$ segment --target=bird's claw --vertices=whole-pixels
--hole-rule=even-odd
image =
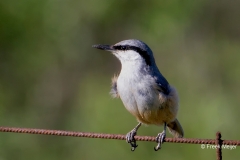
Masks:
[[[164,132],[160,133],[159,133],[156,138],[156,142],[159,144],[155,147],[154,146],[154,150],[157,151],[160,149],[161,149],[161,145],[162,145],[165,139],[166,135],[166,133]]]
[[[137,148],[138,144],[137,146],[136,141],[134,137],[137,133],[136,129],[133,129],[133,130],[128,133],[127,132],[126,139],[127,143],[130,143],[131,147],[131,151],[133,151]]]

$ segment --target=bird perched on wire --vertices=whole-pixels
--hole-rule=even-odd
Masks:
[[[154,149],[156,151],[160,149],[163,142],[166,136],[166,126],[170,133],[176,138],[182,138],[184,134],[184,131],[176,117],[177,115],[179,105],[178,104],[178,96],[175,88],[170,85],[160,72],[157,66],[152,52],[150,48],[143,42],[139,40],[131,39],[129,40],[125,40],[115,44],[116,45],[93,45],[93,47],[102,50],[109,51],[115,55],[120,61],[122,66],[119,76],[114,76],[112,79],[112,87],[111,92],[112,96],[117,98],[120,97],[125,107],[132,115],[136,117],[137,121],[139,122],[137,126],[126,135],[126,140],[131,146],[131,150],[134,151],[137,146],[136,141],[134,137],[137,133],[137,131],[142,124],[153,124],[158,126],[162,125],[164,126],[164,130],[156,136],[156,141],[158,144]]]

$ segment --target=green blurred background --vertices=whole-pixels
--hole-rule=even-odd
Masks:
[[[239,61],[240,55],[240,1],[214,0],[188,1],[169,0],[149,1],[126,0],[118,1],[106,0],[98,1],[90,0],[86,1],[76,0],[23,0],[19,1],[4,0],[0,2],[0,126],[41,128],[90,132],[98,132],[120,134],[127,134],[137,123],[134,117],[127,112],[120,99],[112,99],[109,94],[111,78],[114,73],[119,73],[121,66],[117,59],[109,53],[93,49],[90,45],[97,44],[112,44],[127,39],[139,39],[147,43],[153,50],[158,67],[171,84],[177,88],[180,98],[180,109],[178,117],[184,129],[186,138],[215,138],[216,131],[221,131],[224,139],[240,139],[239,134],[240,130],[239,125],[240,65]],[[215,149],[201,149],[200,145],[192,144],[181,144],[165,143],[162,149],[156,153],[153,149],[156,143],[144,142],[138,142],[139,146],[134,153],[130,151],[130,147],[125,141],[49,136],[6,133],[0,133],[0,160],[7,160],[19,159],[49,160],[82,159],[86,160],[109,159],[179,159],[216,159]],[[137,134],[142,135],[156,136],[164,128],[155,126],[142,126]],[[223,150],[223,159],[240,159],[240,148],[233,150]],[[166,137],[172,137],[168,132]]]

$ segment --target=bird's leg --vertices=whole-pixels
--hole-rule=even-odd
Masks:
[[[156,138],[156,142],[159,144],[155,147],[154,146],[154,150],[157,151],[160,149],[161,149],[161,145],[162,145],[165,139],[166,135],[166,124],[164,121],[164,128],[163,132],[158,134]]]
[[[126,139],[127,143],[131,143],[130,144],[132,148],[131,149],[131,151],[134,151],[138,145],[137,146],[136,141],[134,137],[137,133],[137,131],[141,125],[141,123],[139,123],[135,128],[128,133],[127,132]]]

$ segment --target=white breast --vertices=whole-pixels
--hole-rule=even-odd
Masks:
[[[120,74],[118,78],[117,85],[118,92],[123,103],[127,110],[131,113],[136,116],[140,116],[139,115],[143,116],[146,111],[148,112],[155,111],[159,106],[158,92],[157,90],[153,88],[153,84],[155,84],[155,82],[152,76],[144,74],[140,70],[142,67],[142,63],[139,63],[135,61],[130,61],[132,62],[126,62],[122,65],[122,69]]]

